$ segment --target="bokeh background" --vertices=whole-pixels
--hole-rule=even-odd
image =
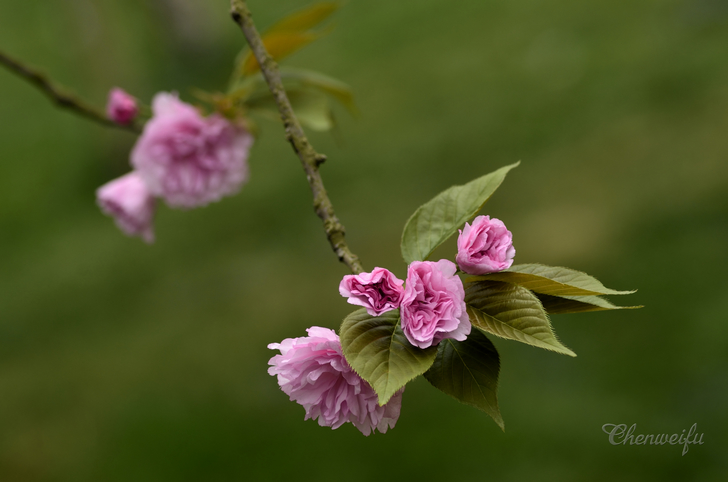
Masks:
[[[554,316],[556,334],[580,356],[574,359],[514,342],[494,340],[501,354],[500,402],[507,429],[504,434],[487,416],[456,402],[419,379],[407,386],[401,418],[393,431],[364,438],[351,424],[334,431],[303,419],[303,408],[288,401],[267,371],[268,343],[303,334],[311,324],[335,328],[351,309],[336,291],[345,267],[337,262],[313,213],[308,185],[278,123],[260,120],[262,134],[251,153],[251,181],[238,196],[192,212],[159,209],[155,245],[124,237],[94,204],[94,189],[126,171],[133,135],[96,125],[56,108],[28,84],[0,68],[0,481],[19,481],[444,480],[468,481],[723,480],[728,470],[728,277],[728,4],[720,0],[580,0],[438,1],[351,0],[333,17],[334,32],[286,60],[285,65],[315,69],[343,80],[353,87],[362,114],[355,120],[339,109],[339,134],[311,133],[312,143],[330,158],[321,170],[352,247],[368,268],[385,265],[404,278],[398,243],[403,224],[417,206],[444,189],[522,159],[483,212],[504,220],[513,233],[518,261],[564,265],[596,275],[610,288],[640,290],[617,303],[646,305],[642,310]],[[0,48],[38,67],[100,107],[110,87],[121,86],[144,100],[161,90],[177,90],[189,102],[191,87],[222,90],[243,38],[229,18],[227,0],[0,0]],[[638,433],[678,433],[696,423],[705,440],[682,457],[678,446],[611,446],[601,428],[605,423],[637,423]],[[249,1],[260,28],[309,2],[305,0]],[[454,242],[438,252],[453,259]]]

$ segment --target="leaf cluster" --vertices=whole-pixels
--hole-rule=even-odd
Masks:
[[[329,131],[335,127],[335,120],[330,101],[334,100],[342,105],[354,116],[357,112],[351,88],[343,82],[321,73],[310,70],[280,67],[280,73],[285,89],[294,111],[301,124],[311,129],[319,131]],[[269,28],[262,36],[263,45],[274,60],[279,61],[330,32],[332,28],[315,29],[341,6],[337,2],[319,2],[285,17]],[[226,98],[230,102],[237,108],[258,114],[262,117],[274,120],[280,119],[274,95],[270,91],[251,50],[246,46],[241,51],[236,59]]]
[[[487,335],[492,335],[571,356],[577,356],[556,337],[549,315],[595,311],[640,308],[636,306],[622,307],[614,305],[602,296],[630,294],[634,291],[618,291],[607,288],[594,277],[569,268],[545,266],[540,264],[520,264],[500,272],[466,278],[464,284],[467,310],[473,329],[465,341],[446,339],[435,346],[423,350],[410,344],[402,331],[399,310],[390,311],[378,317],[369,316],[364,309],[357,310],[345,318],[341,326],[340,335],[344,355],[354,370],[373,387],[382,406],[409,381],[422,374],[435,387],[458,400],[485,412],[503,429],[504,425],[498,405],[497,391],[500,362],[497,350]],[[402,234],[401,251],[406,263],[427,260],[437,248],[477,214],[503,181],[510,170],[517,167],[518,162],[497,170],[463,185],[450,187],[419,207],[406,223]]]

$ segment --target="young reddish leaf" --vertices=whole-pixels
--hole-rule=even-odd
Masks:
[[[273,32],[263,36],[263,42],[268,52],[276,61],[289,55],[315,40],[325,34],[302,31],[284,31],[282,32]],[[242,75],[248,75],[254,73],[260,69],[257,59],[249,51],[242,65]]]
[[[304,31],[313,28],[327,18],[339,8],[340,4],[336,2],[318,2],[306,8],[293,13],[285,17],[270,28],[266,33],[290,31]]]

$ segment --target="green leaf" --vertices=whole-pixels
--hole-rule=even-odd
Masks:
[[[358,111],[355,105],[353,94],[350,87],[346,84],[338,80],[320,73],[313,71],[301,69],[281,68],[280,70],[282,79],[285,84],[299,84],[302,86],[317,89],[333,97],[349,110],[352,115],[356,115]]]
[[[474,217],[502,182],[509,171],[519,165],[520,161],[460,186],[454,186],[442,192],[416,210],[406,223],[402,236],[401,245],[402,255],[406,263],[427,259],[435,249],[452,235],[468,220]]]
[[[353,94],[349,86],[338,80],[320,73],[306,70],[285,68],[280,67],[280,71],[284,86],[289,97],[315,97],[318,103],[321,103],[321,93],[332,97],[343,105],[352,115],[356,115],[358,111],[355,105]],[[262,74],[258,73],[238,80],[231,84],[228,95],[231,100],[244,104],[249,108],[256,109],[277,110],[274,99]],[[333,124],[327,102],[326,109],[329,113],[326,120],[327,124]],[[292,103],[298,100],[294,98]]]
[[[558,341],[554,333],[549,319],[539,299],[529,290],[520,286],[498,281],[478,281],[466,283],[465,288],[465,300],[468,305],[468,312],[471,322],[475,327],[503,338],[510,339],[571,356],[577,355]]]
[[[507,270],[476,277],[468,278],[467,281],[484,280],[502,281],[519,285],[532,291],[544,294],[558,296],[614,295],[622,295],[634,293],[634,291],[618,291],[606,288],[601,282],[585,273],[567,268],[547,266],[539,264],[522,264],[513,266]]]
[[[328,131],[334,127],[334,119],[326,96],[317,92],[308,90],[298,90],[289,92],[289,99],[296,115],[301,123],[313,130],[320,131]]]
[[[319,92],[308,90],[292,90],[288,92],[288,97],[295,113],[301,124],[311,129],[319,131],[326,131],[331,129],[334,125],[333,117],[326,96]],[[276,105],[274,97],[268,91],[262,95],[250,98],[245,102],[248,108],[274,120],[280,119],[280,115]]]
[[[379,405],[384,405],[391,397],[409,381],[428,370],[432,364],[437,353],[437,347],[431,347],[424,350],[413,346],[409,343],[400,327],[399,318],[399,310],[394,310],[377,317],[370,316],[365,309],[360,309],[347,316],[341,325],[340,336],[344,356],[353,370],[369,383],[378,395]]]
[[[609,301],[598,296],[554,296],[543,294],[537,294],[537,296],[542,303],[543,307],[550,314],[563,314],[622,309],[637,309],[643,306],[616,306]]]
[[[436,357],[432,367],[423,375],[435,387],[463,403],[470,405],[488,414],[504,431],[504,423],[499,410],[497,398],[497,390],[500,362],[496,348],[484,334],[474,329],[465,341],[446,339],[439,343]]]

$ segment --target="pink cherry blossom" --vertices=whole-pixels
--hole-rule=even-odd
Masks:
[[[345,275],[339,286],[340,295],[348,298],[348,303],[364,307],[369,315],[376,316],[399,307],[404,291],[403,285],[404,281],[399,279],[387,269],[377,267],[370,273],[361,273],[357,275]]]
[[[402,330],[411,344],[423,349],[437,344],[442,340],[448,338],[464,341],[470,333],[471,325],[467,314],[462,281],[456,274],[457,268],[455,264],[448,260],[443,259],[437,262],[425,261],[414,261],[409,266],[405,290],[400,309]]]
[[[107,116],[117,124],[126,125],[132,122],[138,113],[138,108],[136,99],[120,88],[113,88],[109,93],[109,95],[106,108]]]
[[[344,358],[339,338],[333,330],[320,327],[312,327],[307,330],[309,336],[285,339],[280,343],[269,344],[267,348],[279,350],[281,354],[273,357],[269,360],[269,374],[277,377],[279,386],[291,399],[304,407],[306,411],[306,419],[318,419],[319,425],[335,429],[347,422],[352,422],[366,437],[377,428],[382,434],[395,426],[400,414],[402,393],[404,388],[396,393],[384,406],[379,406],[377,395],[368,383],[352,370]]]
[[[153,99],[153,117],[146,125],[131,154],[131,163],[143,178],[154,195],[161,197],[172,207],[189,208],[202,206],[237,192],[248,177],[247,159],[253,139],[249,132],[233,124],[219,114],[203,117],[194,107],[179,100],[175,94],[159,93]]]
[[[512,265],[515,254],[515,249],[512,244],[512,234],[500,220],[495,218],[491,219],[487,216],[478,216],[473,221],[472,225],[466,223],[458,238],[457,244],[458,250],[456,261],[462,271],[469,274],[480,275],[505,270]]]
[[[98,204],[104,213],[114,217],[117,225],[123,232],[130,236],[138,236],[148,243],[154,242],[153,222],[155,207],[155,201],[141,177],[135,172],[131,172],[102,186],[96,192]]]

